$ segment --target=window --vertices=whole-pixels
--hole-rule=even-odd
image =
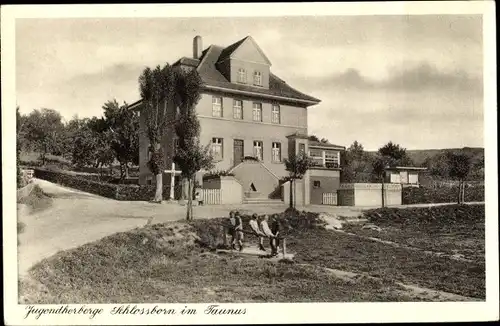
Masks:
[[[233,118],[236,119],[243,119],[243,102],[240,100],[234,100],[233,103]]]
[[[222,117],[222,97],[213,96],[212,99],[212,115],[215,117]]]
[[[309,156],[311,157],[313,166],[324,166],[323,157],[323,150],[319,149],[310,149],[309,152]]]
[[[263,159],[263,146],[262,141],[254,141],[253,143],[254,157],[262,161]]]
[[[241,68],[238,70],[237,81],[240,83],[247,83],[246,73],[245,69]]]
[[[223,139],[221,138],[212,138],[211,151],[213,157],[215,161],[219,161],[223,159]]]
[[[279,124],[280,124],[280,106],[275,104],[272,107],[272,123]]]
[[[339,166],[339,151],[325,150],[325,167],[330,168],[338,168]]]
[[[260,103],[253,103],[253,109],[252,111],[253,121],[257,121],[262,122],[262,104]]]
[[[272,162],[278,163],[276,162],[281,162],[281,143],[275,142],[273,142],[272,145]]]
[[[320,188],[321,186],[321,185],[320,181],[316,180],[314,181],[313,182],[313,187],[316,188]]]
[[[254,74],[254,85],[258,86],[262,86],[262,77],[261,72],[257,71],[255,71]]]

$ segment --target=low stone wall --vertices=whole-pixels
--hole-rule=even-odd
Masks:
[[[304,180],[302,179],[299,179],[295,180],[294,185],[295,190],[293,195],[295,196],[294,201],[295,205],[299,206],[303,206],[304,204]],[[290,181],[286,181],[288,182],[285,182],[281,185],[282,189],[281,194],[282,194],[281,198],[283,202],[287,205],[289,205],[290,199]]]
[[[241,204],[243,201],[243,189],[241,183],[235,178],[231,176],[223,176],[209,179],[203,181],[203,189],[220,189],[220,204]]]
[[[382,206],[382,184],[378,183],[343,183],[337,192],[339,204],[341,206]],[[402,205],[402,187],[398,184],[384,184],[384,202],[386,206]]]

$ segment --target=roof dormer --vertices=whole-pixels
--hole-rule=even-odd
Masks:
[[[227,47],[222,51],[216,64],[219,71],[232,83],[261,88],[269,89],[269,80],[271,63],[262,50],[251,36],[247,36],[241,40]]]

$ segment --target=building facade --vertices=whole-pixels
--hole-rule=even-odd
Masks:
[[[271,62],[250,35],[227,47],[212,45],[203,49],[201,36],[193,39],[193,58],[183,57],[173,64],[185,70],[197,69],[203,83],[201,98],[195,109],[201,126],[200,140],[202,144],[210,146],[215,162],[215,170],[231,171],[242,184],[246,196],[253,197],[270,198],[276,196],[280,188],[280,180],[287,176],[283,159],[302,151],[306,151],[314,158],[315,166],[304,179],[304,186],[311,190],[304,192],[304,204],[312,200],[316,202],[322,187],[332,192],[339,186],[340,156],[345,147],[309,142],[307,136],[307,111],[309,107],[319,104],[320,100],[296,90],[271,72]],[[143,131],[140,136],[140,184],[146,184],[153,178],[147,167],[148,155],[148,141]],[[168,130],[163,141],[167,166],[172,163],[175,144],[175,134],[173,130]],[[129,107],[140,111],[142,102],[138,101]],[[145,128],[144,118],[141,116],[141,131]],[[314,187],[308,182],[311,177],[313,181]],[[168,185],[170,175],[164,179]],[[205,171],[201,171],[198,176],[201,181],[201,176]]]

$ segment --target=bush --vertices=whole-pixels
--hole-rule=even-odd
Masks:
[[[207,173],[203,176],[203,180],[215,179],[224,176],[234,176],[234,174],[229,172],[225,170],[219,170],[217,171],[211,171]]]
[[[59,171],[51,171],[37,168],[35,171],[35,177],[59,184],[65,186],[76,189],[95,194],[105,197],[119,200],[130,201],[149,201],[154,197],[155,189],[155,185],[139,185],[117,184],[112,184],[107,182],[90,180],[86,178],[89,176],[77,175],[71,175],[67,173]],[[163,199],[169,199],[169,188],[164,186],[163,193]]]
[[[380,208],[367,211],[362,215],[372,223],[382,227],[395,226],[408,228],[411,227],[421,230],[430,226],[440,226],[439,230],[455,228],[462,224],[469,230],[474,228],[479,225],[484,230],[485,205],[444,205],[443,206],[404,208],[405,209],[392,208]]]
[[[402,189],[402,204],[408,204],[433,203],[453,203],[458,201],[458,186],[444,186],[442,187],[434,187],[430,188],[426,187],[406,187]],[[484,201],[485,195],[484,185],[467,185],[465,191],[465,202],[476,201]]]

